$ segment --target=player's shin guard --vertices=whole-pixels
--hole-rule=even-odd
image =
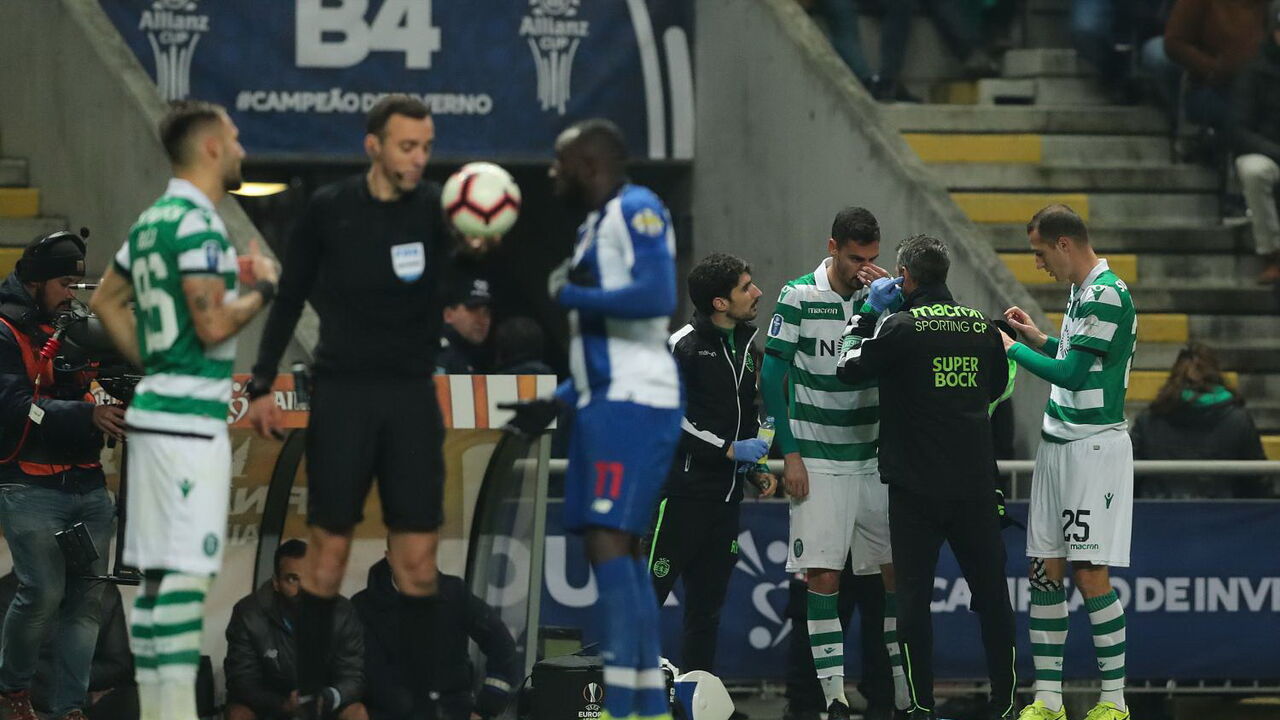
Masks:
[[[637,669],[640,657],[639,604],[637,600],[640,589],[635,582],[635,561],[630,557],[625,555],[594,565],[600,596],[597,610],[598,634],[602,648],[605,686],[604,714],[614,720],[630,719],[636,712]]]
[[[643,559],[637,559],[634,563],[634,582],[637,589],[636,623],[639,631],[639,652],[637,668],[637,683],[635,699],[635,714],[642,720],[653,718],[669,718],[669,705],[665,676],[659,664],[659,657],[661,653],[660,624],[660,610],[653,586],[649,580],[648,563]]]
[[[902,657],[897,637],[897,609],[896,592],[885,592],[885,604],[883,641],[886,647],[891,667],[894,689],[895,707],[901,710],[910,709],[911,703],[910,694],[904,669]]]
[[[160,701],[160,686],[154,640],[153,613],[156,597],[141,590],[135,600],[130,632],[131,640],[130,644],[135,660],[135,676],[138,686],[140,713],[140,720],[162,720],[163,714]]]
[[[1035,699],[1041,701],[1054,712],[1062,708],[1062,677],[1064,646],[1068,628],[1068,612],[1065,591],[1058,583],[1053,589],[1032,589],[1029,625],[1035,671]]]
[[[301,588],[299,593],[298,606],[297,648],[298,666],[298,689],[300,697],[309,698],[313,708],[318,701],[325,683],[333,623],[333,617],[336,597],[319,597]],[[303,717],[308,717],[308,712],[304,710]],[[312,710],[315,717],[320,716]]]
[[[1101,674],[1101,702],[1111,702],[1123,710],[1127,706],[1124,699],[1125,677],[1126,627],[1123,609],[1114,590],[1105,595],[1086,599],[1086,605],[1089,615],[1098,663]]]
[[[198,720],[195,692],[195,684],[199,665],[204,604],[212,577],[172,572],[167,572],[161,582],[152,615],[152,625],[163,720]]]
[[[807,624],[811,650],[817,677],[823,689],[825,704],[829,706],[837,698],[847,706],[848,702],[845,696],[843,684],[844,668],[843,650],[844,646],[844,634],[838,615],[838,593],[827,594],[817,593],[810,590],[807,595],[808,620]]]

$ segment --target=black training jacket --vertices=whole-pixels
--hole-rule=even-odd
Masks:
[[[669,344],[680,371],[686,405],[680,442],[666,486],[664,496],[738,502],[743,496],[742,477],[736,473],[736,463],[725,457],[732,441],[756,436],[758,430],[757,389],[760,357],[751,345],[757,331],[751,324],[741,323],[734,330],[736,354],[731,354],[724,334],[708,318],[696,313],[691,322],[672,335]]]
[[[966,498],[989,497],[994,491],[995,463],[988,407],[1006,388],[1008,364],[998,330],[982,313],[956,303],[945,285],[918,288],[905,298],[901,311],[879,318],[866,305],[850,319],[836,371],[840,380],[852,384],[879,378],[880,435],[879,468],[884,483],[932,497]]]

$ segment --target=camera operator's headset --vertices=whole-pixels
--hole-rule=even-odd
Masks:
[[[84,240],[88,235],[87,229],[82,228],[79,235],[66,231],[58,231],[42,237],[33,245],[29,246],[15,265],[15,274],[25,282],[29,282],[26,278],[37,273],[45,277],[37,282],[67,275],[83,275],[86,246]],[[39,414],[36,404],[45,371],[60,348],[66,327],[56,325],[53,333],[44,344],[39,353],[39,360],[33,380],[32,408],[28,415],[18,442],[10,455],[0,460],[0,464],[7,464],[15,460],[24,448],[34,419]],[[0,306],[0,313],[22,333],[40,325],[28,308],[7,304]],[[71,241],[79,251],[79,258],[51,255],[53,246],[65,241]]]

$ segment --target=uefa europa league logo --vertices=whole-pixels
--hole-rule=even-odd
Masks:
[[[207,15],[196,14],[198,0],[154,0],[151,9],[144,11],[138,28],[146,32],[154,55],[156,67],[156,82],[162,97],[167,101],[185,98],[190,94],[190,76],[193,55],[202,35],[208,31],[209,19]]]
[[[542,111],[554,110],[564,116],[571,92],[571,75],[574,58],[581,42],[589,33],[589,21],[576,19],[582,0],[529,0],[530,14],[525,16],[521,23],[519,35],[526,38],[534,58],[536,70],[538,98]]]

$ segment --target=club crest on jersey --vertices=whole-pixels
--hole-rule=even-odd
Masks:
[[[777,337],[780,333],[784,321],[781,314],[775,314],[772,318],[770,324],[768,334],[771,337]]]
[[[644,208],[632,217],[631,224],[632,228],[638,233],[650,237],[657,237],[662,234],[665,228],[665,223],[661,217],[651,208]]]
[[[393,269],[397,277],[407,283],[415,282],[423,275],[425,268],[425,245],[421,242],[414,242],[395,245],[390,248]]]

